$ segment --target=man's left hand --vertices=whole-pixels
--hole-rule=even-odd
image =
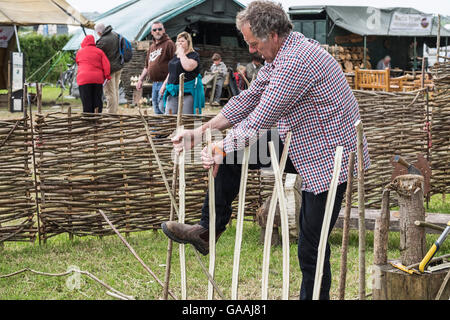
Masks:
[[[201,156],[202,164],[205,169],[209,169],[213,166],[213,176],[216,177],[218,172],[219,166],[219,165],[223,163],[224,154],[222,150],[223,150],[223,141],[221,141],[212,144],[212,155],[211,157],[208,153],[208,149],[207,145],[202,151]]]

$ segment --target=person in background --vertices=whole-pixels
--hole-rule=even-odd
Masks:
[[[117,113],[119,104],[119,86],[120,78],[123,66],[121,62],[119,51],[119,35],[113,31],[111,26],[105,27],[104,23],[95,24],[95,31],[100,38],[99,38],[96,43],[97,48],[101,49],[106,55],[110,63],[110,70],[111,80],[107,82],[104,88],[104,91],[107,102],[108,113]]]
[[[165,110],[165,114],[177,114],[178,109],[179,77],[181,73],[185,73],[184,92],[183,114],[200,114],[205,102],[204,90],[200,73],[200,57],[198,53],[194,51],[191,35],[185,31],[177,35],[175,56],[169,61],[168,68],[168,74],[161,88],[160,92],[163,97]]]
[[[84,112],[89,113],[93,113],[97,110],[98,114],[102,112],[103,104],[102,98],[103,92],[103,84],[107,81],[111,79],[110,72],[110,64],[108,59],[104,52],[96,47],[95,40],[93,35],[87,35],[81,43],[81,47],[77,52],[75,61],[78,67],[77,77],[76,77]]]
[[[220,99],[222,92],[223,85],[228,71],[226,66],[222,60],[221,55],[218,53],[214,53],[212,57],[213,64],[210,68],[210,71],[213,72],[217,73],[217,78],[216,82],[215,95],[213,101],[210,105],[216,106],[220,106]]]
[[[153,38],[153,42],[148,50],[145,62],[145,66],[136,85],[136,90],[141,90],[143,82],[146,77],[149,77],[152,82],[152,101],[153,109],[155,114],[163,114],[164,110],[163,101],[160,92],[162,85],[168,74],[168,64],[175,54],[175,45],[165,32],[164,25],[158,21],[153,23],[151,34]]]
[[[385,70],[387,68],[391,69],[391,57],[387,55],[377,63],[377,70]]]
[[[233,74],[235,78],[237,87],[239,91],[240,92],[247,89],[248,87],[246,82],[244,78],[245,78],[246,71],[246,67],[242,65],[238,65],[236,69],[236,72]]]
[[[258,72],[262,67],[264,63],[264,59],[257,54],[253,54],[252,57],[252,61],[246,65],[246,74],[247,78],[250,82],[254,80],[255,79]]]

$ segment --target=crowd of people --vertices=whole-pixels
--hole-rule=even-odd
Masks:
[[[194,49],[191,35],[187,32],[178,33],[175,44],[167,35],[162,22],[157,21],[152,24],[151,32],[152,42],[146,54],[144,67],[138,79],[136,90],[142,90],[144,81],[149,80],[152,85],[151,100],[154,114],[176,114],[178,110],[179,76],[184,73],[184,87],[183,114],[200,114],[205,104],[205,89],[201,74],[200,55]],[[76,56],[76,62],[78,66],[77,83],[80,89],[80,96],[83,106],[83,112],[96,112],[101,113],[103,109],[103,94],[106,99],[106,108],[109,113],[117,113],[119,104],[119,82],[124,65],[119,52],[119,35],[110,27],[100,23],[95,26],[95,31],[99,38],[96,42],[94,36],[86,35]],[[238,65],[235,71],[231,75],[236,83],[238,93],[248,88],[251,82],[255,79],[258,72],[264,64],[264,60],[259,54],[253,54],[251,62],[246,65]],[[216,76],[214,95],[211,106],[220,106],[223,89],[229,70],[223,61],[220,53],[214,53],[211,58],[212,64],[209,71]]]

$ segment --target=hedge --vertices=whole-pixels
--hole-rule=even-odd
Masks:
[[[40,81],[48,71],[51,66],[57,61],[59,55],[54,54],[63,48],[70,38],[70,36],[65,34],[49,36],[45,36],[35,33],[30,33],[19,37],[21,48],[25,55],[26,79],[53,56],[52,60],[47,64],[30,79],[28,80],[31,82]],[[56,83],[59,78],[61,73],[67,69],[67,64],[72,64],[74,61],[74,52],[63,52],[63,56],[45,78],[44,82]]]

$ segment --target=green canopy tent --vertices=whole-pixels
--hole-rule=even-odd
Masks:
[[[167,0],[163,1],[145,0],[131,0],[99,16],[94,23],[102,23],[106,26],[111,25],[115,31],[121,34],[128,39],[134,41],[139,41],[148,39],[153,21],[160,21],[164,23],[168,35],[173,38],[179,33],[187,29],[194,35],[194,42],[201,42],[205,39],[198,37],[201,31],[204,38],[213,37],[206,30],[199,30],[203,24],[209,24],[234,26],[237,12],[241,10],[244,6],[236,0]],[[78,50],[85,35],[79,29],[62,50]],[[221,30],[222,36],[230,33],[229,27]],[[87,31],[92,35],[95,31]]]

